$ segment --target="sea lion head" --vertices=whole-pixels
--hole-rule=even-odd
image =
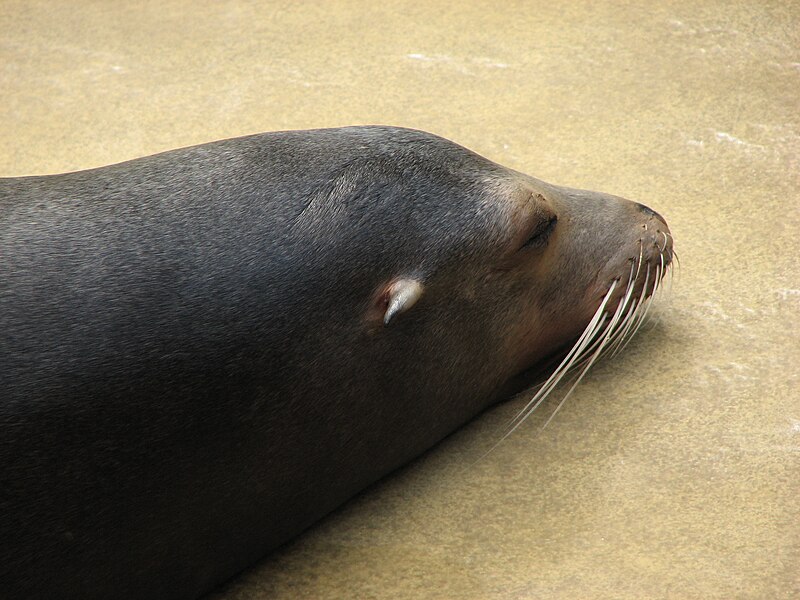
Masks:
[[[339,375],[356,365],[351,382],[370,381],[369,388],[407,408],[396,409],[397,424],[422,419],[439,435],[504,395],[524,377],[540,373],[591,327],[580,356],[574,352],[574,363],[620,341],[622,335],[633,331],[672,259],[672,237],[662,217],[645,206],[615,196],[555,186],[501,166],[447,140],[420,131],[379,129],[353,132],[361,138],[362,157],[350,163],[327,184],[318,207],[316,230],[337,231],[334,239],[319,256],[328,284],[339,292],[327,310],[330,317],[344,308],[349,312],[335,332],[326,326],[324,336],[337,340],[337,350],[345,359],[335,365]]]

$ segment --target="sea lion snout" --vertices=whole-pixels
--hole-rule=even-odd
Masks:
[[[553,237],[552,251],[539,261],[545,263],[547,291],[538,293],[549,298],[547,314],[539,314],[538,328],[531,328],[528,337],[548,341],[543,346],[553,348],[560,340],[562,350],[546,358],[539,356],[540,362],[558,364],[511,423],[507,435],[514,431],[546,398],[566,373],[575,368],[581,372],[546,422],[551,420],[588,369],[603,355],[616,353],[624,347],[645,320],[656,290],[671,264],[673,254],[672,235],[663,217],[645,205],[607,194],[559,187],[532,180],[530,184],[548,190],[542,197],[557,215],[559,234]],[[507,389],[517,391],[540,375],[530,352],[526,357],[533,366],[511,379]]]
[[[673,252],[673,241],[671,232],[664,218],[656,211],[643,204],[612,195],[591,193],[595,200],[605,206],[604,212],[611,217],[604,226],[609,229],[606,237],[611,243],[604,249],[599,250],[607,256],[604,268],[600,269],[592,291],[596,301],[604,297],[613,284],[615,289],[608,302],[610,310],[614,310],[622,302],[641,302],[652,295],[672,262]]]
[[[560,331],[568,331],[567,319],[587,322],[603,301],[612,313],[622,303],[641,303],[652,295],[671,263],[673,254],[671,232],[663,217],[645,205],[615,195],[552,185],[531,178],[527,183],[541,194],[558,219],[550,254],[539,260],[547,266],[547,287],[552,289],[553,305],[560,308],[550,314]]]

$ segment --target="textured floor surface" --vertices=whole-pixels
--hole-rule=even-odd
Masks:
[[[259,131],[366,123],[395,124],[425,129],[455,140],[501,163],[552,182],[612,192],[650,205],[668,218],[682,263],[671,294],[655,311],[658,319],[617,358],[597,366],[546,429],[540,427],[557,401],[553,400],[480,463],[472,464],[496,441],[521,401],[504,404],[473,422],[419,461],[362,495],[293,543],[230,583],[215,600],[311,598],[800,598],[800,265],[800,9],[796,3],[704,2],[420,2],[373,3],[339,0],[323,3],[212,2],[46,2],[5,0],[0,15],[0,176],[51,173],[102,165],[175,147]]]

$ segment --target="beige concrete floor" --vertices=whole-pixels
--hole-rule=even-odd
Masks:
[[[416,463],[372,489],[233,583],[215,598],[794,598],[800,597],[800,385],[798,381],[800,296],[798,241],[800,227],[800,4],[773,2],[451,2],[208,2],[181,0],[146,2],[4,0],[0,6],[0,175],[50,173],[101,165],[171,148],[258,131],[368,123],[402,124],[443,134],[504,164],[553,182],[608,191],[644,202],[667,216],[682,263],[671,297],[656,310],[660,319],[614,360],[598,365],[546,430],[540,428],[554,401],[479,464],[469,466],[498,439],[520,402],[505,404],[468,426]]]

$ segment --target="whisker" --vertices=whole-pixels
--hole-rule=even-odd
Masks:
[[[666,295],[668,299],[671,298],[671,295],[673,283],[673,270],[670,265],[665,265],[665,259],[663,253],[660,257],[660,262],[663,276],[668,271],[670,276],[666,286],[662,286],[654,290],[654,296],[656,290],[658,292],[660,297]],[[653,321],[652,319],[651,330],[656,328],[660,322],[662,313],[658,313]]]
[[[601,343],[586,363],[581,369],[579,376],[575,380],[569,389],[559,402],[542,427],[542,429],[546,428],[559,411],[574,390],[586,374],[605,348],[605,343],[610,338],[604,337],[605,342]]]
[[[523,409],[511,422],[512,428],[506,435],[511,433],[533,413],[572,368],[581,355],[587,343],[589,343],[599,331],[601,331],[607,315],[602,315],[601,319],[590,328],[585,329],[586,338],[581,337],[572,350],[573,355],[567,357],[551,376],[542,386]]]
[[[676,270],[680,270],[681,266],[680,260],[678,255],[674,249],[674,247],[671,251],[672,263],[676,266]]]
[[[651,295],[650,299],[647,303],[643,312],[639,320],[628,341],[634,337],[642,325],[645,321],[650,308],[653,303],[653,296]],[[662,273],[660,265],[656,265],[656,271],[655,282],[657,283],[660,279]]]
[[[654,266],[644,259],[644,243],[639,239],[640,246],[638,260],[633,259],[625,290],[613,313],[606,309],[614,293],[620,286],[619,278],[613,281],[587,326],[556,368],[523,407],[509,422],[503,435],[477,462],[490,453],[521,426],[566,377],[569,387],[543,425],[542,430],[552,421],[589,370],[599,359],[607,354],[614,356],[624,349],[646,321],[655,298],[665,293],[665,288],[671,290],[677,269],[673,267],[673,261],[679,265],[677,254],[672,250],[667,254],[666,249],[672,236],[665,232],[660,232],[664,237],[663,247],[655,246],[658,250],[658,263]],[[645,272],[641,293],[635,298],[634,294],[644,264]],[[668,272],[670,277],[667,285],[659,285]]]
[[[618,341],[611,350],[611,355],[614,356],[621,351],[627,343],[625,340],[625,336],[637,320],[637,312],[641,310],[641,306],[646,302],[644,291],[646,291],[650,274],[650,266],[648,263],[645,278],[642,296],[639,298],[636,309],[630,317],[624,331],[621,334]]]
[[[534,396],[512,420],[509,426],[510,430],[501,438],[501,442],[509,435],[536,409],[574,363],[576,359],[602,327],[601,321],[605,321],[606,316],[604,314],[605,308],[619,281],[615,280],[610,287],[603,300],[591,320],[578,340],[556,369],[540,388]]]
[[[543,426],[546,427],[555,416],[575,388],[598,358],[621,339],[626,325],[630,324],[631,317],[635,315],[638,303],[634,301],[629,305],[641,265],[641,262],[637,267],[635,276],[632,268],[627,287],[626,292],[601,336],[591,346],[581,353],[577,366],[581,371]]]
[[[639,238],[639,256],[637,264],[636,274],[633,278],[634,282],[638,278],[643,260],[643,240]]]
[[[612,334],[620,315],[622,314],[635,286],[634,265],[632,265],[631,271],[626,288],[626,293],[623,300],[621,300],[610,322],[606,327],[606,334]],[[582,368],[584,362],[595,350],[598,345],[605,345],[607,336],[601,336],[596,339],[592,345],[586,349],[578,360],[577,364],[578,368]]]
[[[666,287],[666,295],[669,296],[671,295],[674,281],[674,270],[671,264],[664,267],[665,271],[668,271],[669,275],[668,284]],[[665,257],[661,256],[662,266],[664,265],[664,258]],[[664,286],[660,287],[663,291]]]
[[[629,298],[634,286],[633,280],[631,281],[624,301],[621,301],[612,318],[612,319],[606,327],[604,334],[600,339],[600,343],[585,363],[581,368],[580,374],[574,381],[544,424],[542,428],[546,428],[559,411],[574,390],[607,346],[609,342],[616,333],[615,329],[620,317],[623,313],[625,308],[625,304]]]
[[[605,350],[604,355],[608,354],[613,357],[620,351],[623,344],[637,319],[637,316],[641,310],[644,299],[640,298],[634,302],[621,323],[611,342]]]
[[[613,292],[617,282],[615,279],[601,304],[579,339],[561,363],[522,410],[512,420],[506,433],[471,465],[477,464],[493,451],[521,425],[535,410],[549,394],[558,382],[571,367],[578,349],[587,339],[591,339],[601,329],[606,317],[604,313],[605,305]]]

